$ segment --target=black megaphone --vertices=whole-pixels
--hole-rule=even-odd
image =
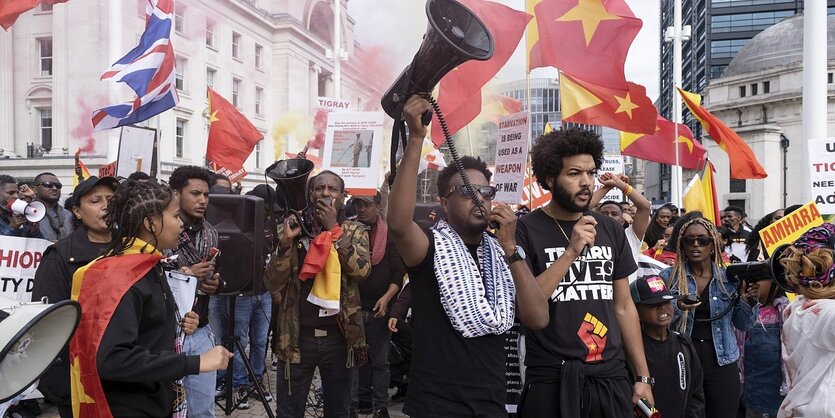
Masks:
[[[291,158],[293,159],[279,160],[266,169],[266,175],[275,181],[282,193],[278,193],[284,197],[283,209],[288,213],[294,214],[300,221],[304,233],[311,236],[305,225],[303,214],[308,205],[307,190],[307,185],[308,179],[315,166],[313,162],[304,158]]]

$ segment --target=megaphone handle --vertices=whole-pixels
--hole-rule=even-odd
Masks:
[[[428,126],[431,122],[432,117],[432,113],[431,111],[427,111],[422,114],[421,121],[424,126]]]

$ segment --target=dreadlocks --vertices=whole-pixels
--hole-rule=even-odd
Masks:
[[[160,185],[153,180],[143,181],[126,180],[120,183],[108,205],[105,220],[109,229],[113,230],[113,238],[109,248],[104,252],[109,256],[120,255],[134,243],[145,220],[157,216],[161,218],[164,210],[171,201],[173,195],[168,187]],[[148,244],[156,246],[156,242]]]
[[[684,249],[683,240],[686,230],[691,226],[696,225],[700,225],[705,228],[712,240],[713,263],[712,270],[718,272],[725,268],[721,256],[723,251],[721,241],[716,228],[713,224],[703,218],[697,217],[686,222],[681,226],[676,245],[676,250],[677,256],[670,277],[676,281],[671,281],[670,288],[675,284],[679,294],[684,295],[689,294],[685,264],[688,263]],[[685,332],[687,320],[688,311],[684,309],[679,324],[679,332]],[[722,279],[718,281],[719,286],[723,293],[727,293]]]

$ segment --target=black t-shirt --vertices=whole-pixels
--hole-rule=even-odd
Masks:
[[[531,367],[553,367],[561,359],[577,359],[590,363],[623,358],[621,335],[613,307],[613,280],[625,279],[637,269],[623,228],[612,219],[596,213],[592,213],[597,222],[595,244],[589,248],[588,262],[576,260],[554,293],[549,297],[550,325],[544,329],[538,331],[526,330],[526,366]],[[516,242],[524,248],[527,255],[526,262],[535,276],[542,273],[565,252],[569,242],[557,226],[555,219],[538,209],[520,219],[516,229]],[[575,222],[560,221],[560,225],[569,238]]]
[[[435,251],[431,232],[427,254],[424,260],[416,266],[408,269],[412,291],[412,319],[413,345],[409,389],[403,412],[413,417],[508,417],[505,407],[506,389],[504,335],[489,335],[473,338],[465,338],[453,328],[441,304],[438,284],[433,267]]]
[[[656,408],[662,413],[663,417],[675,418],[684,416],[684,411],[687,400],[685,396],[693,389],[688,387],[691,379],[690,370],[686,370],[684,349],[686,350],[679,337],[671,333],[665,341],[658,341],[644,334],[643,339],[644,350],[650,375],[655,379],[655,385],[652,390]]]
[[[372,311],[378,299],[385,294],[391,283],[401,287],[406,270],[391,236],[387,236],[385,254],[382,259],[377,265],[373,265],[369,277],[365,280],[358,282],[362,309],[368,311]]]

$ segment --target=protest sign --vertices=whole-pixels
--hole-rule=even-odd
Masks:
[[[771,224],[760,231],[760,235],[762,243],[769,256],[779,246],[785,244],[790,244],[800,237],[803,233],[812,228],[823,224],[823,219],[817,205],[812,201]]]
[[[141,171],[153,176],[156,172],[155,167],[156,161],[155,156],[157,137],[157,133],[156,129],[133,126],[124,126],[121,131],[117,161],[116,166],[116,176],[127,177],[134,172]]]
[[[323,163],[323,168],[333,171],[342,177],[345,182],[346,189],[353,195],[374,195],[380,182],[380,171],[383,142],[382,132],[384,116],[384,112],[334,112],[329,115],[324,148]]]
[[[825,140],[808,140],[808,149],[810,166],[811,196],[818,208],[821,214],[835,214],[835,138],[830,138]]]
[[[624,169],[623,156],[619,154],[608,154],[604,156],[603,164],[598,171],[600,173],[610,172],[616,175],[624,173]],[[617,202],[623,202],[623,194],[621,190],[613,187],[601,200],[601,202],[609,200]],[[604,186],[599,180],[595,180],[594,191],[598,190]]]
[[[529,138],[529,125],[530,117],[529,112],[521,112],[500,118],[498,136],[496,146],[496,152],[493,182],[497,190],[496,196],[492,201],[512,204],[516,204],[520,202],[525,181]]]
[[[8,298],[27,302],[31,301],[31,297],[34,281],[35,272],[41,262],[44,250],[53,243],[43,239],[0,236],[0,294]]]

